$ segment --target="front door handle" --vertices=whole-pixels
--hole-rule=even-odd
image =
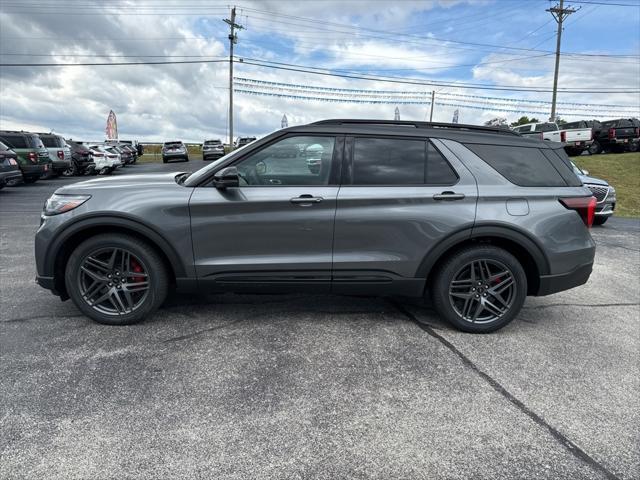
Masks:
[[[315,197],[309,194],[305,194],[290,199],[291,203],[300,205],[301,206],[310,206],[314,204],[319,203],[323,201],[323,197]]]
[[[465,195],[461,193],[456,193],[452,191],[445,191],[439,194],[434,194],[433,197],[434,200],[442,200],[446,201],[457,200],[461,200],[465,198]]]

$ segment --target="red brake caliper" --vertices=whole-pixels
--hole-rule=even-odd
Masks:
[[[130,263],[131,271],[138,273],[144,272],[141,266],[135,259],[131,258]],[[133,279],[134,283],[136,283],[144,281],[144,277],[134,276]]]

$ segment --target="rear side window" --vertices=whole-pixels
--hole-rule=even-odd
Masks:
[[[441,184],[451,185],[457,181],[457,176],[442,154],[429,142],[423,140],[401,139],[365,138],[355,138],[353,153],[352,181],[353,185],[408,185]]]
[[[50,148],[55,148],[59,146],[56,138],[52,136],[41,136],[40,138],[42,141],[45,147]]]
[[[565,181],[568,186],[578,186],[582,185],[582,181],[577,176],[570,159],[563,148],[558,148],[554,149],[541,149],[542,152],[553,165]]]
[[[555,131],[557,130],[557,126],[553,124],[549,123],[544,123],[540,124],[535,125],[535,132],[542,132]]]
[[[544,187],[567,186],[565,181],[558,171],[547,158],[538,148],[495,145],[466,144],[466,146],[508,180],[517,185],[527,187]]]
[[[14,148],[24,149],[29,148],[26,141],[25,137],[22,135],[2,135],[2,140],[10,146]]]
[[[29,142],[32,148],[43,148],[44,146],[42,141],[39,136],[35,135],[30,135],[29,138]]]

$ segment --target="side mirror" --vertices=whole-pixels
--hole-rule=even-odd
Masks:
[[[214,175],[213,182],[215,187],[219,189],[225,189],[229,187],[239,187],[239,177],[238,172],[236,167],[230,166],[219,171]]]

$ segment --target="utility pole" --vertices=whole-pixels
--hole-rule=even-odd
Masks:
[[[245,28],[241,25],[235,23],[236,15],[236,7],[234,6],[231,10],[231,19],[224,19],[225,23],[229,24],[230,28],[229,40],[230,44],[229,67],[229,113],[228,117],[229,125],[229,141],[230,149],[233,150],[233,75],[233,56],[234,46],[237,42],[237,36],[235,33],[235,29],[239,30]]]
[[[570,7],[564,9],[564,0],[559,0],[559,4],[552,8],[547,9],[546,11],[551,13],[558,25],[557,32],[557,41],[555,59],[555,66],[553,88],[551,113],[550,122],[555,121],[556,115],[557,84],[558,81],[561,45],[561,38],[563,27],[563,20],[569,15],[577,11],[577,10]]]
[[[434,109],[435,97],[435,90],[432,90],[431,100],[430,117],[429,121],[432,122]]]

